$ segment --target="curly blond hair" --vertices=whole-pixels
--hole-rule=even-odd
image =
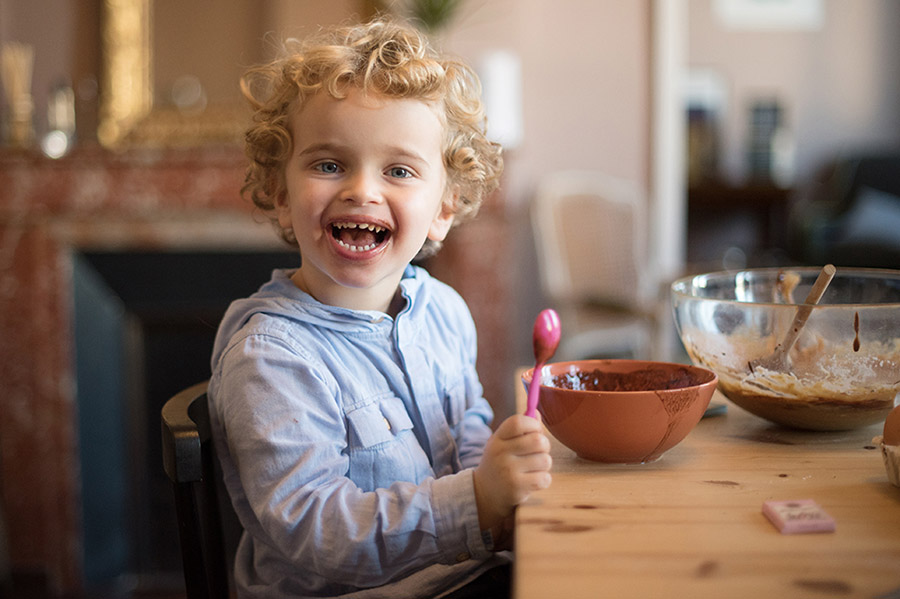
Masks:
[[[440,56],[421,33],[410,27],[387,19],[378,19],[368,23],[325,31],[304,41],[288,40],[283,57],[249,70],[241,80],[241,89],[254,110],[253,123],[245,133],[245,151],[250,161],[241,193],[272,218],[277,201],[285,192],[284,168],[293,148],[288,116],[302,107],[309,98],[323,90],[335,98],[343,98],[352,87],[396,98],[411,98],[434,103],[440,108],[445,126],[443,161],[448,174],[448,184],[460,192],[453,209],[455,225],[474,217],[486,196],[498,187],[503,165],[500,146],[485,137],[486,120],[480,96],[481,85],[474,71],[462,62]],[[416,258],[421,259],[437,251],[439,244],[429,240]],[[296,245],[297,241],[289,228],[280,232],[288,243]]]

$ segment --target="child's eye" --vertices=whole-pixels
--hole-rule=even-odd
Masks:
[[[339,172],[340,170],[339,166],[333,162],[323,162],[316,165],[315,168],[320,171],[327,174],[334,174]]]
[[[403,167],[392,167],[389,171],[390,177],[401,178],[407,178],[412,176],[411,172],[407,169]]]

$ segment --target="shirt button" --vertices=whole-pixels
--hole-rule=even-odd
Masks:
[[[469,553],[467,552],[462,552],[458,554],[457,553],[456,560],[458,563],[466,561],[470,559],[471,557]]]
[[[387,418],[385,416],[383,419],[385,423],[388,430],[391,430],[391,425]]]

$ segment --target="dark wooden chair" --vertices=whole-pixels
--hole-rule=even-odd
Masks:
[[[173,485],[174,491],[187,595],[189,599],[228,599],[231,583],[233,560],[240,528],[224,486],[210,431],[207,386],[205,382],[190,387],[175,395],[166,402],[161,411],[163,455],[164,468]]]

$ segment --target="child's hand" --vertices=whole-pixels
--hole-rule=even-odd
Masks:
[[[474,486],[480,526],[485,531],[502,523],[505,517],[510,515],[514,507],[527,499],[533,491],[549,487],[551,480],[550,469],[553,462],[549,454],[550,442],[544,434],[540,420],[522,415],[514,415],[504,421],[486,443],[481,461],[474,473]]]

